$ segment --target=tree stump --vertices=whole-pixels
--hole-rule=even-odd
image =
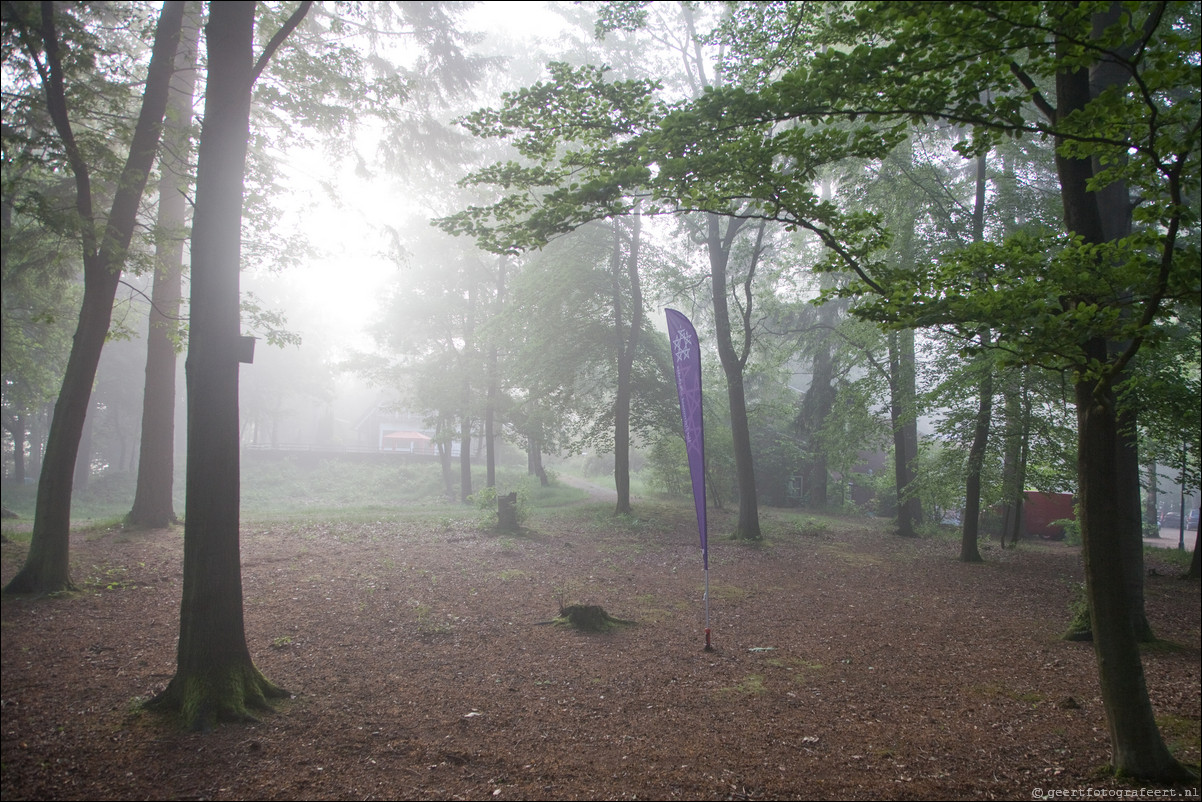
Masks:
[[[498,504],[498,529],[509,531],[514,531],[518,530],[517,508],[517,492],[512,492],[504,496],[498,496],[497,500]]]
[[[558,617],[551,622],[561,626],[569,627],[586,632],[606,632],[618,626],[633,625],[633,621],[620,619],[610,616],[604,608],[598,605],[586,605],[574,604],[561,608]]]

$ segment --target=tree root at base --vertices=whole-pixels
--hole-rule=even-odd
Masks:
[[[186,673],[178,672],[164,691],[145,704],[147,710],[177,716],[181,725],[190,731],[207,731],[220,722],[251,722],[259,720],[252,711],[267,712],[273,709],[269,700],[289,698],[291,694],[267,680],[253,664],[247,663]]]

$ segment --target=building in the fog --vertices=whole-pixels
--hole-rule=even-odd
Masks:
[[[420,456],[438,456],[439,450],[434,438],[434,432],[421,415],[396,410],[389,405],[377,401],[366,410],[354,427],[357,440],[356,449]],[[452,457],[459,455],[460,445],[458,439],[453,439],[450,444]]]

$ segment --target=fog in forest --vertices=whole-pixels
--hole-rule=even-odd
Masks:
[[[1039,126],[969,154],[969,131],[934,115],[899,134],[884,124],[869,138],[790,143],[793,117],[765,113],[747,128],[777,154],[765,162],[798,203],[760,195],[733,137],[723,153],[700,100],[730,90],[758,92],[806,59],[786,45],[784,31],[821,22],[784,6],[536,4],[485,2],[467,10],[316,6],[260,79],[252,110],[242,254],[242,335],[255,338],[254,360],[240,369],[239,430],[244,453],[291,452],[317,460],[370,455],[448,463],[467,448],[479,468],[489,448],[517,476],[557,463],[612,488],[615,469],[635,476],[639,493],[684,493],[676,392],[667,360],[666,307],[693,317],[702,345],[712,493],[716,503],[822,507],[893,517],[900,494],[926,508],[928,521],[959,522],[965,505],[964,470],[976,464],[980,510],[1007,510],[1023,491],[1077,494],[1075,408],[1067,358],[1041,349],[1037,331],[986,307],[930,317],[892,297],[872,279],[899,266],[925,265],[976,242],[1000,242],[1016,231],[1057,230],[1063,218],[1052,145]],[[5,479],[7,487],[36,486],[81,285],[66,250],[55,257],[58,308],[48,311],[43,289],[22,278],[23,242],[14,235],[5,247]],[[75,476],[76,493],[109,480],[128,493],[139,462],[156,191],[151,179],[91,395]],[[1140,434],[1148,524],[1183,505],[1179,482],[1197,493],[1197,408],[1197,375],[1197,311],[1187,305],[1158,318],[1166,364],[1178,364],[1185,398],[1165,398]],[[600,170],[598,158],[619,159],[615,146],[654,130],[655,117],[696,103],[697,144],[646,139],[663,153],[647,165]],[[182,504],[186,426],[184,393],[189,288],[186,250],[174,414],[175,499]],[[24,231],[37,217],[21,199],[42,191],[18,181],[17,139],[6,141],[6,225]],[[30,77],[13,59],[4,72],[15,110]],[[625,398],[624,448],[615,466],[614,404]],[[538,199],[522,211],[488,207],[506,196]],[[497,170],[506,163],[548,170],[547,180]],[[203,111],[203,68],[194,103],[193,149]],[[572,197],[576,179],[597,184],[596,197]],[[108,31],[115,52],[137,35]],[[6,491],[28,513],[32,495]],[[1148,359],[1137,364],[1150,375],[1167,369]],[[572,188],[551,208],[555,183]],[[620,172],[646,170],[641,187]]]
[[[1024,798],[1131,789],[1128,780],[1198,792],[1198,506],[1202,393],[1202,61],[1197,3],[626,2],[3,3],[3,351],[4,791],[7,798]]]

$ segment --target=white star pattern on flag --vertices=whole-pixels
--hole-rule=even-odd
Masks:
[[[677,332],[677,336],[674,342],[674,358],[676,362],[687,361],[691,355],[692,340],[688,332],[682,330]]]
[[[696,512],[704,565],[708,571],[707,527],[705,507],[703,414],[702,409],[701,360],[698,337],[692,325],[685,316],[676,310],[668,309],[666,313],[682,421],[682,425]],[[708,601],[707,597],[707,644],[708,640]]]

